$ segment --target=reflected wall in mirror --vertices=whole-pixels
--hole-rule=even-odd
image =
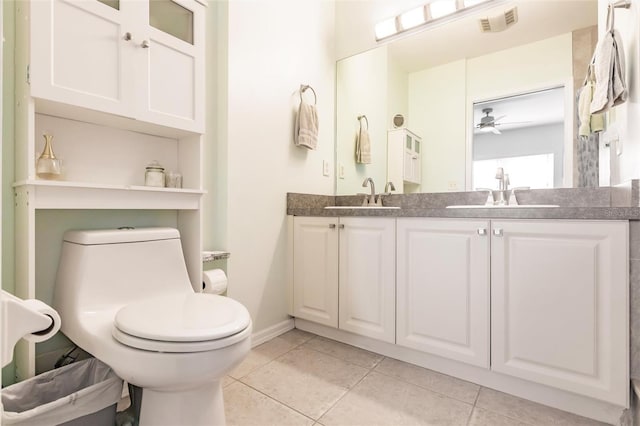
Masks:
[[[472,174],[474,149],[473,145],[475,125],[474,105],[522,94],[562,86],[562,124],[556,123],[562,130],[562,172],[554,170],[553,186],[573,186],[576,176],[574,121],[575,89],[580,87],[597,39],[597,0],[563,2],[553,1],[520,1],[496,2],[495,6],[436,27],[397,40],[337,62],[336,127],[336,195],[362,193],[361,182],[369,175],[380,185],[390,179],[389,167],[403,152],[388,156],[393,150],[387,146],[389,131],[394,129],[393,116],[401,113],[405,118],[404,128],[422,140],[420,183],[394,182],[397,192],[436,192],[472,190],[475,186]],[[480,33],[478,20],[501,13],[514,7],[518,8],[518,23],[505,31],[493,33]],[[359,127],[357,117],[364,114],[368,117],[372,164],[356,164],[354,158],[356,135]],[[534,186],[540,183],[518,182],[524,186]]]

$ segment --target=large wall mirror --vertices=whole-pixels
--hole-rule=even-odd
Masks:
[[[513,168],[512,185],[534,187],[577,187],[580,162],[597,165],[598,160],[580,158],[574,118],[576,91],[582,84],[589,60],[597,42],[597,0],[580,1],[498,1],[464,17],[392,41],[337,62],[336,128],[336,195],[362,193],[362,181],[369,176],[380,185],[391,179],[401,193],[460,191],[486,186],[495,187],[495,167]],[[363,115],[367,117],[371,159],[370,164],[361,164],[355,161],[356,141]],[[505,30],[496,32],[481,32],[479,20],[485,18],[497,19],[515,8],[518,22]],[[419,167],[411,179],[389,171],[401,169],[404,160],[413,158],[414,164],[404,168]],[[393,119],[398,113],[405,117],[404,124],[396,129]],[[420,153],[408,152],[414,140],[419,141]],[[392,135],[403,142],[387,143]],[[608,176],[601,176],[600,185],[608,182]]]

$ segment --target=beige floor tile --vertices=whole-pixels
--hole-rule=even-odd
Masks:
[[[222,381],[222,387],[224,388],[236,382],[236,380],[229,376],[225,376]]]
[[[300,346],[248,375],[241,380],[243,382],[296,410],[316,420],[353,386],[367,373],[366,369],[316,351]]]
[[[272,399],[239,382],[235,382],[226,388],[224,392],[225,411],[227,426],[267,426],[269,425],[280,426],[290,425],[295,426],[313,425],[314,421]]]
[[[387,425],[393,426],[410,425],[466,425],[472,409],[472,405],[447,397],[418,386],[373,371],[367,376],[323,416],[319,420],[323,425],[330,426],[339,425],[362,426]]]
[[[285,340],[290,343],[296,346],[300,345],[316,337],[316,335],[311,333],[306,332],[298,329],[293,329],[277,337]]]
[[[335,341],[318,336],[305,344],[306,347],[319,351],[346,361],[369,369],[375,367],[384,357],[381,355]]]
[[[293,349],[296,345],[293,344],[285,339],[277,337],[252,349],[243,362],[230,373],[229,374],[232,378],[239,379],[245,376],[254,370],[268,363],[274,359]]]
[[[539,404],[487,388],[482,388],[477,399],[476,406],[533,425],[589,426],[604,425],[603,423]]]
[[[468,424],[470,426],[531,426],[520,421],[516,420],[485,410],[481,408],[475,407],[472,413],[470,420]]]
[[[473,404],[480,389],[478,385],[468,382],[424,368],[390,358],[386,358],[376,367],[375,371],[387,375],[400,379],[462,401]]]

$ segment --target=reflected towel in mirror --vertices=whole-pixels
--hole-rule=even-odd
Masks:
[[[369,134],[367,129],[365,129],[361,126],[359,131],[356,137],[356,153],[355,151],[356,162],[362,164],[371,164],[371,144]]]

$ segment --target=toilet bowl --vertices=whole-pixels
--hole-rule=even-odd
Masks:
[[[251,320],[246,308],[232,298],[194,292],[187,273],[178,231],[169,227],[89,231],[69,231],[65,234],[56,282],[53,305],[62,318],[62,331],[76,344],[107,364],[125,381],[142,388],[142,403],[140,411],[140,425],[224,425],[224,410],[220,380],[240,362],[250,350]]]

